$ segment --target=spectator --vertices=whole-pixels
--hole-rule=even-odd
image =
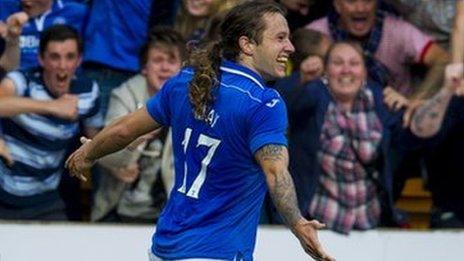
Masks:
[[[152,0],[126,0],[122,1],[106,0],[100,0],[96,1],[92,1],[89,18],[85,33],[85,41],[84,66],[85,72],[88,77],[97,81],[100,87],[101,95],[101,110],[105,117],[109,100],[112,89],[115,88],[134,75],[139,71],[138,57],[138,53],[141,47],[147,40],[149,14]]]
[[[37,61],[40,36],[43,30],[54,24],[67,24],[72,26],[80,32],[83,32],[87,14],[87,6],[77,3],[64,3],[60,0],[2,0],[0,3],[0,20],[4,20],[13,13],[23,11],[29,16],[29,20],[25,25],[20,37],[20,46],[21,52],[20,69],[30,69],[39,66],[38,59]]]
[[[461,157],[464,144],[464,138],[461,136],[464,129],[464,122],[461,117],[462,113],[462,98],[453,98],[450,105],[443,125],[444,127],[442,132],[446,133],[441,143],[430,149],[426,159],[427,173],[427,187],[431,192],[433,203],[430,226],[434,228],[464,228],[464,205],[462,201],[464,194],[461,186],[464,182],[464,178],[462,174],[464,167]],[[451,43],[452,51],[452,60],[455,65],[448,67],[448,82],[454,76],[458,83],[462,83],[462,67],[460,67],[464,60],[464,1],[456,1],[456,16],[454,24]],[[461,85],[457,92],[461,97],[463,93],[463,85]],[[439,126],[442,124],[436,123],[432,126]],[[441,99],[444,103],[447,99]],[[454,75],[452,75],[453,71],[454,66]],[[446,92],[445,88],[442,92]]]
[[[463,84],[463,66],[462,61],[448,66],[446,72],[445,88],[430,99],[418,110],[413,119],[411,128],[424,137],[428,137],[434,135],[438,132],[438,136],[442,142],[437,142],[438,145],[429,150],[430,154],[427,163],[430,170],[429,181],[429,187],[432,193],[433,206],[430,225],[434,228],[464,228],[464,205],[462,201],[463,193],[462,186],[464,179],[462,173],[464,167],[461,154],[464,143],[462,136],[464,128],[464,102],[462,89],[457,91],[459,97],[453,97],[457,88],[462,88]],[[464,6],[459,6],[458,13],[463,16]],[[453,60],[457,61],[460,57],[458,53],[453,53]],[[463,18],[458,16],[457,22]],[[464,35],[460,34],[461,40]],[[459,5],[464,5],[461,1]],[[462,46],[461,42],[458,46]]]
[[[57,188],[64,169],[64,160],[72,142],[77,136],[82,125],[87,135],[93,136],[102,125],[102,120],[98,112],[98,88],[97,84],[75,73],[81,59],[82,45],[78,32],[68,25],[56,25],[48,28],[41,35],[39,50],[39,56],[40,68],[21,71],[11,71],[0,84],[0,114],[4,140],[13,162],[5,161],[0,163],[0,219],[26,219],[59,220],[66,219],[63,202],[59,197]]]
[[[106,170],[105,175],[101,175],[100,185],[96,193],[94,206],[92,210],[92,220],[154,223],[157,219],[166,199],[166,193],[162,187],[171,187],[171,184],[160,184],[160,175],[170,175],[174,173],[161,173],[161,163],[166,134],[166,130],[155,138],[152,134],[145,136],[146,141],[132,147],[105,157],[99,162]],[[148,99],[159,91],[166,80],[178,72],[185,56],[185,42],[179,33],[172,29],[159,27],[154,29],[147,44],[143,45],[140,57],[141,73],[131,78],[118,88],[113,90],[106,119],[107,125],[119,118],[136,110],[146,103]],[[165,177],[169,180],[174,177]]]
[[[441,84],[443,69],[448,59],[448,54],[428,36],[409,23],[377,10],[377,0],[334,0],[335,11],[330,12],[328,16],[315,21],[307,26],[307,28],[320,31],[330,36],[332,40],[337,41],[347,39],[352,39],[357,41],[363,46],[369,77],[383,86],[391,86],[400,95],[410,98],[414,93],[414,99],[408,102],[409,108],[404,117],[408,118],[418,104],[417,100],[428,95]],[[418,88],[411,87],[409,66],[414,63],[423,64],[429,68],[426,78]]]
[[[384,97],[388,107],[392,109],[407,108],[404,114],[403,124],[407,126],[414,111],[420,104],[422,99],[429,96],[441,86],[444,68],[449,59],[448,54],[429,36],[425,34],[409,23],[383,11],[378,7],[383,1],[373,0],[334,0],[334,10],[329,12],[328,16],[313,22],[307,27],[325,33],[335,41],[346,39],[352,39],[359,42],[363,47],[369,78],[381,84],[385,89]],[[417,152],[410,152],[406,154],[392,149],[391,153],[395,154],[396,159],[393,163],[395,171],[395,195],[399,195],[406,178],[420,171],[420,161],[421,155]],[[410,67],[414,65],[422,65],[427,68],[427,72],[419,86],[412,86]]]
[[[294,72],[298,72],[299,78],[299,84],[304,84],[323,76],[324,72],[324,62],[327,51],[331,44],[330,39],[325,35],[317,31],[304,28],[301,28],[292,33],[292,44],[293,42],[296,50],[291,56],[292,63]]]
[[[14,14],[7,18],[6,24],[0,23],[0,69],[3,69],[5,72],[13,70],[18,68],[20,56],[19,43],[19,37],[21,33],[22,28],[29,18],[25,12],[19,12]],[[0,80],[3,79],[4,75],[0,75]]]
[[[329,229],[346,234],[353,229],[367,230],[381,225],[397,225],[403,223],[392,206],[392,173],[389,153],[391,144],[401,145],[409,149],[420,143],[405,129],[401,127],[401,115],[390,113],[382,100],[382,87],[368,79],[361,46],[350,42],[340,42],[333,45],[328,52],[325,66],[327,79],[314,81],[304,86],[289,108],[290,121],[289,134],[290,167],[298,196],[300,209],[309,216],[323,221]]]
[[[193,40],[196,41],[200,41],[205,35],[206,29],[211,21],[210,19],[216,14],[224,10],[228,9],[239,2],[238,0],[234,1],[228,0],[183,0],[183,3],[180,8],[177,15],[176,20],[174,27],[180,32],[187,41]]]
[[[278,80],[274,85],[274,88],[279,91],[285,101],[288,108],[291,108],[295,99],[297,99],[303,89],[301,87],[311,81],[316,80],[323,76],[325,71],[324,64],[326,54],[331,44],[329,38],[320,32],[304,28],[300,28],[291,34],[291,40],[295,48],[295,52],[290,57],[292,63],[293,71],[291,75]],[[289,121],[293,120],[290,116]],[[290,132],[289,135],[293,135]]]

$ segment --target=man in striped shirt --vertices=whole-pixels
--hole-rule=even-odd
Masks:
[[[42,33],[39,49],[39,59],[40,67],[23,71],[14,71],[8,74],[0,84],[0,110],[2,137],[10,157],[6,157],[0,164],[0,219],[25,219],[58,220],[66,219],[63,202],[59,196],[57,188],[64,170],[63,166],[66,155],[81,131],[88,135],[93,136],[103,123],[98,104],[98,86],[95,82],[74,73],[81,62],[82,44],[77,31],[66,25],[57,25],[49,28]]]

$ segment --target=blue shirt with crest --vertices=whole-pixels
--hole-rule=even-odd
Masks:
[[[155,255],[165,259],[206,258],[229,260],[252,260],[257,228],[262,204],[267,189],[264,174],[253,156],[262,147],[269,144],[288,145],[285,133],[287,127],[286,110],[284,102],[276,91],[266,87],[262,78],[253,71],[236,63],[224,60],[220,68],[220,86],[213,90],[214,102],[205,121],[195,119],[188,96],[188,85],[194,73],[191,68],[186,68],[166,83],[159,93],[147,102],[147,111],[160,124],[172,127],[176,181],[169,200],[159,219],[156,232],[153,237],[152,251]]]

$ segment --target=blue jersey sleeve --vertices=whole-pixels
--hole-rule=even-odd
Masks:
[[[271,144],[278,144],[287,146],[287,139],[285,134],[288,124],[285,104],[277,92],[273,91],[274,93],[272,96],[259,105],[257,109],[252,113],[249,119],[250,133],[250,149],[254,155],[257,150],[266,145]]]
[[[168,80],[157,94],[152,97],[147,101],[146,106],[148,112],[153,119],[160,124],[165,126],[170,124],[171,115],[170,104],[170,97],[169,93],[172,88],[173,84],[172,85],[172,80]]]

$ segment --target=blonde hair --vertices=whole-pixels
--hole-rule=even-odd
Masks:
[[[224,10],[230,9],[230,0],[214,0],[210,7],[208,14],[206,16],[198,17],[191,15],[188,11],[185,2],[188,0],[184,0],[178,12],[176,17],[176,21],[174,25],[174,28],[181,33],[181,34],[185,39],[189,40],[194,32],[199,29],[206,29],[210,23],[211,19],[213,15]]]

